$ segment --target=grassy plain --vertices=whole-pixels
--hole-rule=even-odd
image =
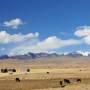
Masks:
[[[72,57],[54,57],[52,58],[43,58],[36,60],[0,60],[0,68],[15,68],[17,72],[12,74],[8,73],[0,73],[0,90],[90,90],[90,61],[89,57],[76,57],[78,58]],[[63,79],[68,79],[70,82],[70,84],[65,84],[65,87],[61,87],[60,82],[61,81],[65,80]],[[19,78],[20,80],[20,82],[16,82],[15,78]],[[81,82],[77,82],[77,79],[81,79]],[[28,67],[30,70],[30,72],[27,72]],[[47,73],[48,72],[50,73]]]

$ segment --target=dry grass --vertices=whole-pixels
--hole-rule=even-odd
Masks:
[[[21,82],[17,82],[14,80],[0,80],[0,90],[90,90],[90,84],[89,86],[90,82],[86,79],[85,80],[83,79],[82,83],[76,83],[75,80],[77,79],[72,79],[72,83],[69,85],[67,85],[63,88],[62,89],[59,83],[59,81],[62,79],[50,79],[48,80],[21,80]]]
[[[90,90],[90,62],[89,58],[85,57],[74,58],[70,57],[58,57],[56,58],[46,58],[44,61],[44,57],[42,61],[42,59],[37,60],[33,60],[29,61],[30,60],[25,61],[15,60],[8,60],[0,61],[0,68],[14,68],[18,71],[16,73],[12,74],[7,73],[4,74],[0,73],[0,90]],[[60,84],[60,80],[64,80],[62,79],[68,79],[72,82],[68,85],[67,85],[63,88],[61,88]],[[16,79],[17,77],[21,79],[21,81],[20,83],[15,81],[15,77]],[[79,77],[82,81],[83,82],[77,83],[76,81]],[[30,68],[30,72],[28,73],[25,71],[29,68]],[[48,72],[50,73],[47,73]]]

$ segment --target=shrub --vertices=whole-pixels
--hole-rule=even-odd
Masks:
[[[30,72],[30,69],[27,69],[27,72]]]
[[[13,72],[16,72],[16,69],[12,69]]]
[[[2,74],[3,73],[7,73],[9,71],[6,69],[1,69]]]

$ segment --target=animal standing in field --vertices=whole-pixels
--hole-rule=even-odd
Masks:
[[[63,83],[61,80],[60,83],[61,87]]]
[[[49,74],[49,72],[46,73]]]
[[[77,79],[77,82],[81,82],[81,79]]]
[[[66,79],[64,79],[64,83],[69,84],[70,84],[70,80]]]
[[[20,82],[20,79],[18,78],[14,79],[17,81],[15,82]]]
[[[62,88],[66,86],[64,84],[63,86],[63,81],[60,81],[60,85]]]

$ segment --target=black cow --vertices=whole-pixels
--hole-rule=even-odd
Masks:
[[[46,73],[49,74],[49,72]]]
[[[70,80],[66,79],[64,79],[64,83],[70,84]]]
[[[81,79],[77,79],[77,82],[81,82]]]
[[[20,82],[20,79],[18,78],[14,79],[17,81],[15,82]]]
[[[61,87],[63,84],[63,82],[61,80],[60,83]]]
[[[60,81],[60,85],[62,88],[66,86],[64,84],[63,86],[63,81]]]

